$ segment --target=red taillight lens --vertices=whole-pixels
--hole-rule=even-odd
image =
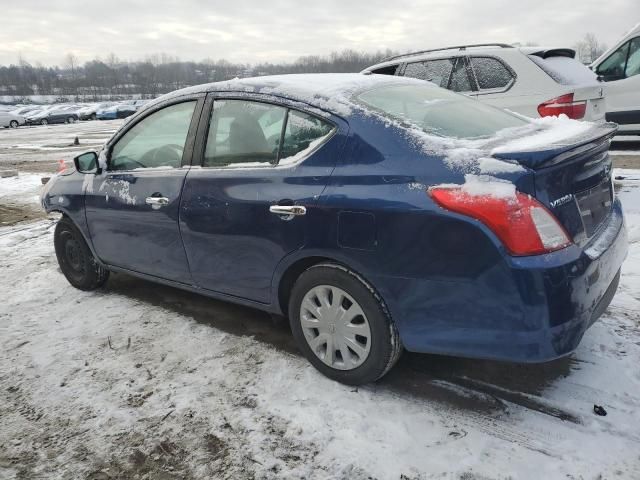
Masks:
[[[460,188],[434,187],[429,190],[429,194],[441,207],[476,219],[482,222],[494,232],[512,255],[521,256],[543,254],[566,247],[571,243],[569,236],[553,215],[537,200],[528,195],[518,192],[514,196],[504,197],[488,195],[473,195],[464,191]]]
[[[542,103],[537,108],[538,112],[541,117],[552,116],[558,116],[563,113],[572,119],[579,119],[583,118],[586,112],[587,101],[578,101],[574,102],[574,93],[569,93]]]

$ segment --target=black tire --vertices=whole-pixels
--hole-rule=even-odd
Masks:
[[[76,117],[70,116],[67,118],[65,123],[66,123],[70,124],[75,123],[76,119],[74,118]]]
[[[19,124],[19,122],[15,120],[12,120],[10,123],[10,128],[18,128]]]
[[[97,117],[96,113],[94,113],[90,116],[90,120],[96,120],[97,118]]]
[[[347,385],[360,385],[376,381],[386,374],[398,360],[403,349],[398,332],[382,299],[368,283],[357,274],[340,265],[331,263],[322,263],[311,267],[301,274],[293,287],[289,303],[289,317],[292,331],[299,348],[312,365],[327,377]],[[344,370],[333,368],[326,364],[313,352],[306,339],[300,320],[300,313],[302,302],[307,292],[320,285],[334,286],[344,291],[356,301],[364,313],[369,324],[371,335],[371,342],[369,354],[362,364],[351,370]]]
[[[55,250],[59,265],[63,273],[71,285],[81,290],[93,290],[102,286],[107,280],[109,276],[109,271],[97,263],[91,251],[87,245],[82,235],[68,217],[63,217],[57,224],[54,235],[54,242]]]

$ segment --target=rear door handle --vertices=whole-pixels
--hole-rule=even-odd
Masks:
[[[297,205],[286,206],[282,205],[272,205],[268,208],[270,212],[280,216],[284,220],[290,220],[297,216],[301,216],[306,215],[306,207]]]
[[[152,208],[156,209],[169,204],[169,199],[166,197],[162,197],[150,196],[145,199],[145,203],[152,206]]]

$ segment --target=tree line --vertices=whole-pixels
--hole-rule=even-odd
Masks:
[[[112,54],[103,59],[95,59],[81,64],[75,55],[67,54],[62,66],[33,65],[21,57],[16,65],[0,66],[0,96],[24,97],[34,95],[49,95],[71,97],[84,100],[109,99],[138,95],[147,98],[188,86],[240,77],[295,73],[357,72],[395,53],[389,50],[372,53],[345,50],[325,56],[303,56],[290,63],[263,63],[255,65],[208,59],[199,62],[182,61],[178,58],[163,54],[149,56],[143,61],[122,61]]]

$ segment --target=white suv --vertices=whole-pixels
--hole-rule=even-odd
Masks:
[[[638,24],[625,35],[616,45],[594,61],[591,67],[600,78],[606,82],[607,108],[607,120],[618,123],[620,127],[620,133],[640,135],[640,24]]]
[[[576,51],[566,48],[515,47],[503,44],[482,44],[423,51],[389,58],[378,64],[365,69],[363,73],[409,76],[433,82],[442,87],[474,97],[486,103],[531,117],[549,116],[563,114],[571,118],[593,121],[604,121],[606,109],[604,97],[604,85],[591,70],[574,59]]]

